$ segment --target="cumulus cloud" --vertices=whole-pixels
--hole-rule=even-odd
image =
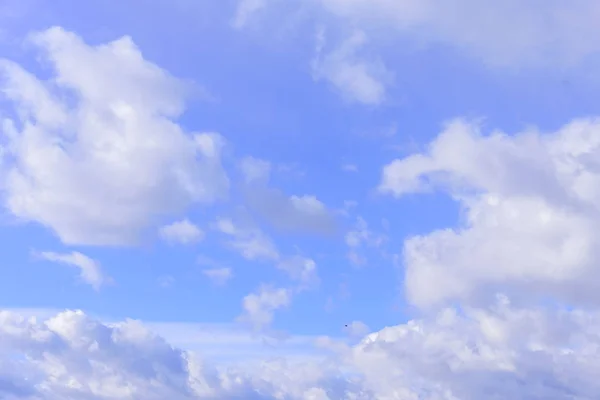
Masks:
[[[585,399],[596,396],[600,387],[590,371],[597,369],[593,357],[598,329],[598,315],[579,311],[567,312],[553,312],[541,309],[513,309],[504,300],[492,311],[465,309],[461,314],[452,309],[443,310],[435,318],[411,321],[407,324],[388,328],[370,335],[352,350],[352,363],[360,368],[371,387],[381,393],[395,393],[402,398],[455,399],[477,399],[489,397],[490,392],[498,399],[522,398]]]
[[[358,400],[395,399],[462,400],[487,398],[491,392],[498,399],[593,399],[600,390],[596,372],[600,367],[596,351],[600,332],[599,314],[579,310],[551,311],[542,308],[520,309],[501,298],[491,310],[466,308],[461,311],[446,309],[433,316],[386,328],[368,335],[354,347],[326,338],[318,341],[338,353],[327,361],[290,362],[284,358],[230,367],[209,363],[197,354],[175,347],[137,321],[104,324],[78,311],[65,311],[42,321],[5,311],[0,312],[0,352],[3,362],[0,368],[0,394],[6,399],[95,399],[99,398],[190,399],[354,399]]]
[[[348,101],[369,105],[377,105],[383,102],[386,96],[386,87],[393,79],[392,73],[388,71],[382,61],[374,58],[370,59],[359,53],[368,41],[365,33],[361,31],[356,32],[330,53],[323,54],[325,50],[325,39],[324,32],[320,31],[317,38],[317,45],[316,54],[312,62],[313,77],[317,80],[326,80]]]
[[[79,252],[74,251],[69,253],[44,252],[36,253],[34,254],[44,260],[63,264],[80,269],[80,277],[83,282],[92,286],[97,291],[105,284],[112,282],[113,279],[104,274],[100,265],[98,262]]]
[[[220,155],[223,139],[215,133],[187,133],[174,121],[184,110],[184,89],[182,83],[157,66],[146,60],[130,38],[124,37],[106,44],[91,46],[74,34],[55,27],[31,36],[31,40],[52,70],[51,80],[42,80],[9,60],[0,60],[1,93],[14,107],[14,119],[4,119],[2,123],[3,140],[1,144],[0,180],[5,208],[18,218],[39,223],[53,230],[65,244],[119,245],[136,243],[140,233],[169,214],[179,212],[196,202],[209,203],[224,197],[228,188],[228,180],[221,166]]]
[[[207,278],[211,280],[213,284],[220,286],[224,285],[233,277],[233,273],[231,269],[232,268],[224,267],[222,268],[212,268],[204,269],[202,272]]]
[[[167,242],[185,244],[191,244],[203,240],[205,235],[203,231],[187,219],[174,222],[168,225],[163,226],[159,231],[160,236]]]
[[[239,317],[240,321],[252,324],[256,330],[263,329],[272,323],[274,312],[279,309],[284,308],[290,305],[292,296],[291,290],[284,288],[274,288],[263,284],[256,293],[252,293],[244,297],[243,304],[244,314]]]
[[[453,229],[442,229],[406,240],[404,247],[406,274],[405,281],[408,297],[414,304],[424,307],[439,305],[449,301],[486,301],[495,292],[502,291],[524,301],[535,301],[550,297],[574,304],[599,305],[600,260],[597,230],[600,225],[600,176],[597,159],[600,155],[600,121],[593,119],[574,120],[556,132],[544,134],[531,130],[510,135],[497,131],[484,135],[477,124],[459,120],[449,123],[440,135],[430,144],[427,152],[396,160],[384,168],[380,189],[395,196],[434,190],[446,191],[462,206],[464,218],[460,227]]]
[[[272,168],[270,162],[251,157],[246,157],[239,163],[246,185],[244,192],[249,209],[254,212],[277,230],[287,232],[303,232],[327,234],[332,232],[335,228],[335,222],[332,212],[315,195],[294,195],[288,196],[281,191],[268,186]]]

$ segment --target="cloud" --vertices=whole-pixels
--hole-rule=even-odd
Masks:
[[[239,164],[240,169],[244,177],[245,182],[249,184],[252,183],[260,183],[265,184],[269,182],[272,167],[268,161],[263,160],[248,156],[242,159]]]
[[[202,272],[207,278],[211,280],[214,284],[219,286],[224,285],[233,277],[233,273],[231,268],[223,267],[225,268],[218,268],[204,269]]]
[[[312,259],[296,255],[296,256],[287,257],[278,263],[277,267],[287,272],[291,278],[300,282],[308,287],[309,287],[319,284],[319,279],[317,271],[317,263]]]
[[[379,105],[386,99],[386,85],[392,81],[393,75],[386,68],[382,61],[375,59],[369,60],[359,55],[359,51],[367,44],[367,35],[361,31],[357,31],[341,44],[338,48],[327,54],[323,54],[325,42],[324,32],[319,32],[317,39],[317,45],[316,54],[312,62],[313,77],[318,81],[323,79],[330,83],[346,100],[367,105]]]
[[[280,256],[276,247],[269,237],[257,228],[251,228],[241,227],[235,224],[231,219],[225,218],[219,218],[215,224],[215,228],[222,233],[233,238],[227,242],[230,247],[238,252],[244,258],[251,261],[259,260],[268,261],[277,261]]]
[[[291,279],[300,283],[302,288],[314,288],[320,281],[318,275],[316,262],[310,258],[298,255],[282,255],[269,237],[261,230],[255,227],[243,226],[234,222],[228,218],[220,218],[214,223],[214,228],[222,233],[231,237],[232,239],[226,242],[229,247],[240,254],[245,260],[254,261],[273,262],[277,268],[287,273]],[[201,263],[220,269],[216,263],[211,260],[207,260],[203,258]]]
[[[112,279],[104,274],[99,263],[79,252],[74,251],[70,253],[65,253],[45,252],[35,253],[36,256],[48,261],[59,263],[78,268],[80,271],[80,277],[82,281],[92,286],[97,291],[105,284],[112,282]]]
[[[283,288],[274,288],[263,284],[256,293],[252,293],[244,297],[243,302],[244,314],[239,317],[239,321],[249,323],[253,325],[255,329],[260,330],[270,325],[273,319],[273,315],[276,310],[289,306],[291,302],[292,293],[289,289]]]
[[[587,335],[598,330],[598,314],[576,312],[552,312],[541,309],[516,309],[507,304],[500,304],[492,311],[466,309],[462,315],[452,309],[441,311],[436,318],[412,321],[407,324],[388,328],[368,336],[360,345],[353,348],[352,363],[362,371],[371,388],[380,393],[397,393],[405,398],[416,398],[426,392],[429,399],[483,399],[491,393],[499,399],[519,398],[524,399],[548,398],[557,399],[575,398],[580,399],[593,398],[600,388],[590,372],[597,361],[591,359],[596,340]]]
[[[316,0],[299,5],[304,9],[310,8],[317,21],[326,23],[331,30],[344,32],[355,30],[376,37],[407,39],[421,49],[423,45],[451,47],[489,66],[516,69],[532,67],[557,69],[573,67],[598,58],[600,44],[594,39],[600,31],[596,22],[600,16],[600,6],[596,0],[582,0],[575,2],[546,1],[546,2],[510,0],[500,2],[492,0],[455,0],[450,2],[442,0]],[[369,103],[378,97],[379,89],[371,75],[357,68],[346,68],[350,72],[340,73],[344,68],[337,68],[338,73],[331,73],[339,82],[350,81],[349,75],[357,78],[356,84],[346,83],[347,87],[370,87],[374,89],[354,89],[349,91],[360,92]],[[260,7],[250,7],[254,1],[240,1],[238,10],[248,10],[243,15],[250,15],[255,10],[263,10],[273,2],[257,1]]]
[[[486,398],[491,392],[499,399],[592,399],[600,390],[595,371],[600,367],[596,353],[600,315],[579,310],[553,311],[542,308],[518,309],[501,297],[491,310],[465,308],[460,312],[450,308],[424,319],[418,319],[369,334],[354,347],[332,338],[323,338],[317,343],[338,353],[327,361],[319,358],[304,362],[295,362],[285,356],[275,360],[225,366],[204,360],[200,354],[177,348],[139,322],[130,320],[105,325],[79,311],[65,311],[41,321],[6,311],[0,312],[0,393],[4,398],[59,399],[129,398],[160,399],[304,399],[422,399],[441,400]],[[188,339],[196,337],[212,350],[224,340],[239,348],[249,340],[226,333],[215,335],[206,327],[198,326],[194,334],[177,339],[180,329],[174,325],[154,324],[155,328],[183,344],[193,345]]]
[[[271,164],[266,161],[246,156],[240,163],[240,168],[243,174],[246,185],[244,189],[245,198],[249,209],[255,213],[279,231],[290,232],[304,232],[326,234],[331,233],[335,228],[335,221],[331,211],[315,195],[293,195],[289,196],[278,190],[268,186],[271,172]]]
[[[357,266],[365,265],[367,261],[366,257],[361,254],[361,250],[365,247],[380,248],[387,239],[388,238],[384,235],[376,233],[369,229],[367,222],[362,217],[358,217],[355,225],[353,229],[348,231],[345,236],[345,242],[349,249],[347,256],[351,263]]]
[[[600,6],[595,0],[585,0],[573,3],[508,0],[503,2],[470,0],[460,0],[449,2],[438,0],[351,0],[318,0],[324,9],[337,17],[342,24],[361,27],[366,30],[378,29],[426,42],[453,46],[490,65],[503,67],[514,66],[562,67],[576,65],[597,54],[600,49],[600,45],[592,39],[600,32],[596,21],[600,14]]]
[[[370,328],[364,323],[360,321],[352,321],[352,322],[346,325],[345,327],[346,332],[351,336],[355,337],[362,338],[370,332]]]
[[[6,208],[18,218],[39,223],[53,230],[64,243],[74,245],[120,245],[137,243],[140,234],[166,216],[180,212],[196,202],[209,203],[225,197],[228,189],[228,179],[221,165],[220,154],[224,141],[217,133],[187,133],[174,121],[184,110],[184,84],[147,60],[128,36],[109,43],[95,46],[86,45],[77,35],[56,27],[31,36],[31,41],[52,68],[51,80],[42,80],[9,60],[0,60],[1,92],[13,105],[16,119],[4,119],[0,182]]]
[[[462,224],[454,229],[440,229],[428,234],[408,238],[404,243],[405,282],[408,299],[420,307],[432,307],[456,300],[467,302],[486,302],[498,291],[508,294],[516,301],[531,302],[549,298],[577,305],[599,305],[600,259],[597,230],[600,226],[600,174],[597,160],[600,155],[600,120],[579,118],[555,132],[544,134],[531,130],[510,135],[497,131],[484,135],[477,124],[459,120],[449,123],[440,135],[431,142],[427,152],[396,160],[384,167],[380,191],[399,197],[409,193],[420,193],[435,190],[446,192],[460,204],[463,213]]]
[[[198,242],[204,239],[205,233],[187,219],[174,222],[171,224],[161,227],[159,231],[160,236],[167,242],[185,244],[190,244]]]
[[[235,15],[232,21],[233,28],[239,29],[243,28],[247,25],[249,21],[255,14],[259,12],[267,6],[269,0],[240,0],[237,5]]]

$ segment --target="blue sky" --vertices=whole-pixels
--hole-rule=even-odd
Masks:
[[[437,1],[336,0],[278,1],[274,0],[73,2],[9,1],[0,7],[1,102],[2,129],[0,171],[3,208],[0,239],[3,244],[0,305],[14,314],[56,319],[34,327],[72,341],[77,338],[60,330],[79,318],[125,332],[132,327],[114,322],[137,319],[175,346],[221,360],[233,360],[239,344],[239,359],[277,354],[290,357],[335,353],[342,380],[349,369],[361,371],[364,398],[473,399],[485,385],[470,375],[457,383],[418,363],[442,335],[461,334],[509,353],[520,335],[545,338],[549,354],[591,327],[575,316],[563,336],[544,330],[527,333],[526,314],[550,324],[568,306],[596,318],[598,249],[594,234],[599,222],[597,207],[598,101],[598,45],[591,39],[597,31],[593,18],[600,10],[592,0],[572,4],[507,1],[505,5],[459,0],[452,9]],[[424,383],[395,388],[395,374],[380,379],[364,349],[369,340],[397,343],[416,324],[432,334],[433,342],[415,338],[412,356],[399,360],[386,353],[388,365],[411,370]],[[349,398],[354,386],[346,381],[345,395],[328,386],[287,389],[289,398]],[[519,345],[520,357],[508,370],[545,374],[544,365],[526,362],[529,352]],[[86,389],[79,398],[128,398]],[[583,400],[597,389],[591,380],[575,390]],[[219,387],[211,396],[230,396],[246,389]],[[134,368],[121,375],[134,374],[140,396],[146,388]],[[41,399],[60,395],[58,386],[39,392]],[[185,395],[164,381],[164,396]],[[450,347],[442,351],[460,359],[460,351]],[[434,398],[439,383],[449,391]],[[555,390],[545,398],[565,398]],[[82,310],[82,314],[64,314],[62,310]],[[501,398],[514,398],[506,387]],[[217,347],[207,337],[221,337]]]

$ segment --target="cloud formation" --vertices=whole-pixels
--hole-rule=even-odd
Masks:
[[[335,351],[334,358],[295,362],[281,360],[258,361],[227,368],[207,362],[199,355],[174,347],[135,320],[106,325],[78,311],[65,311],[42,321],[24,318],[14,312],[0,311],[0,352],[3,362],[0,372],[0,393],[7,399],[55,399],[68,398],[85,400],[101,398],[188,399],[307,399],[425,399],[430,400],[481,399],[492,393],[498,398],[545,399],[593,399],[600,389],[594,371],[600,367],[596,352],[600,330],[600,318],[597,313],[578,311],[551,311],[542,308],[526,309],[515,308],[504,298],[499,298],[494,307],[486,311],[468,308],[460,312],[448,308],[433,316],[374,332],[353,346],[324,339],[319,342]]]
[[[159,233],[162,239],[170,243],[189,244],[195,243],[201,241],[205,235],[203,231],[187,219],[183,219],[164,226],[160,228]]]
[[[264,285],[258,289],[256,293],[252,293],[244,297],[243,304],[244,314],[239,317],[239,321],[249,323],[257,330],[263,329],[270,325],[273,319],[273,315],[276,310],[289,306],[291,302],[292,294],[291,290],[284,288],[276,288]]]
[[[393,81],[393,75],[385,66],[382,61],[375,58],[370,59],[359,53],[367,43],[367,36],[362,30],[354,33],[331,52],[324,54],[325,40],[325,33],[321,30],[317,37],[317,46],[316,53],[312,62],[312,70],[314,79],[328,81],[348,102],[356,102],[367,105],[379,105],[386,99],[386,86]]]
[[[100,265],[98,262],[79,252],[74,251],[69,253],[44,252],[36,253],[35,255],[45,260],[78,268],[80,271],[80,277],[83,282],[92,286],[97,291],[105,284],[112,282],[113,279],[104,274]]]
[[[490,66],[515,68],[528,67],[561,68],[577,66],[597,57],[600,46],[594,39],[600,30],[596,22],[600,15],[600,5],[594,0],[584,0],[566,3],[555,1],[540,2],[534,1],[508,0],[501,2],[490,0],[457,0],[453,1],[435,0],[313,0],[302,6],[310,6],[317,16],[331,27],[345,31],[358,28],[367,34],[372,32],[380,36],[382,32],[388,37],[395,37],[423,44],[450,46]],[[260,1],[262,10],[272,2]],[[245,13],[247,19],[254,13]]]
[[[134,244],[145,230],[170,214],[180,212],[196,202],[210,203],[227,195],[228,179],[221,166],[220,155],[223,139],[215,133],[188,133],[174,121],[184,110],[184,91],[182,83],[157,66],[146,60],[130,38],[125,37],[106,44],[90,46],[73,33],[55,27],[31,36],[31,41],[52,69],[51,80],[42,80],[11,61],[0,60],[1,87],[0,93],[14,105],[14,119],[3,119],[2,130],[5,141],[1,144],[0,181],[5,207],[19,219],[39,223],[51,229],[65,244],[104,245]]]
[[[335,230],[336,222],[330,209],[314,195],[286,195],[281,191],[269,186],[272,167],[269,162],[252,157],[244,157],[239,164],[245,182],[244,193],[248,207],[262,219],[279,231],[293,233],[310,233],[329,234]]]
[[[556,132],[543,134],[533,130],[510,135],[497,131],[485,135],[478,125],[461,120],[449,123],[440,135],[431,142],[426,152],[393,161],[384,168],[380,190],[398,197],[408,194],[439,190],[446,192],[459,202],[464,211],[463,223],[456,229],[443,229],[407,239],[404,246],[406,270],[405,284],[409,300],[421,307],[437,306],[455,300],[466,302],[489,302],[494,293],[501,291],[523,301],[540,301],[547,297],[578,305],[598,305],[600,301],[598,281],[600,282],[598,229],[600,225],[600,176],[597,159],[600,155],[600,122],[595,119],[582,119],[571,122]]]

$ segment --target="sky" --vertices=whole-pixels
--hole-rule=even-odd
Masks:
[[[595,399],[599,398],[600,290],[600,111],[597,92],[600,88],[600,5],[597,1],[479,0],[167,0],[141,1],[4,0],[0,2],[0,374],[0,398],[10,400],[107,399],[464,400],[495,399]]]

